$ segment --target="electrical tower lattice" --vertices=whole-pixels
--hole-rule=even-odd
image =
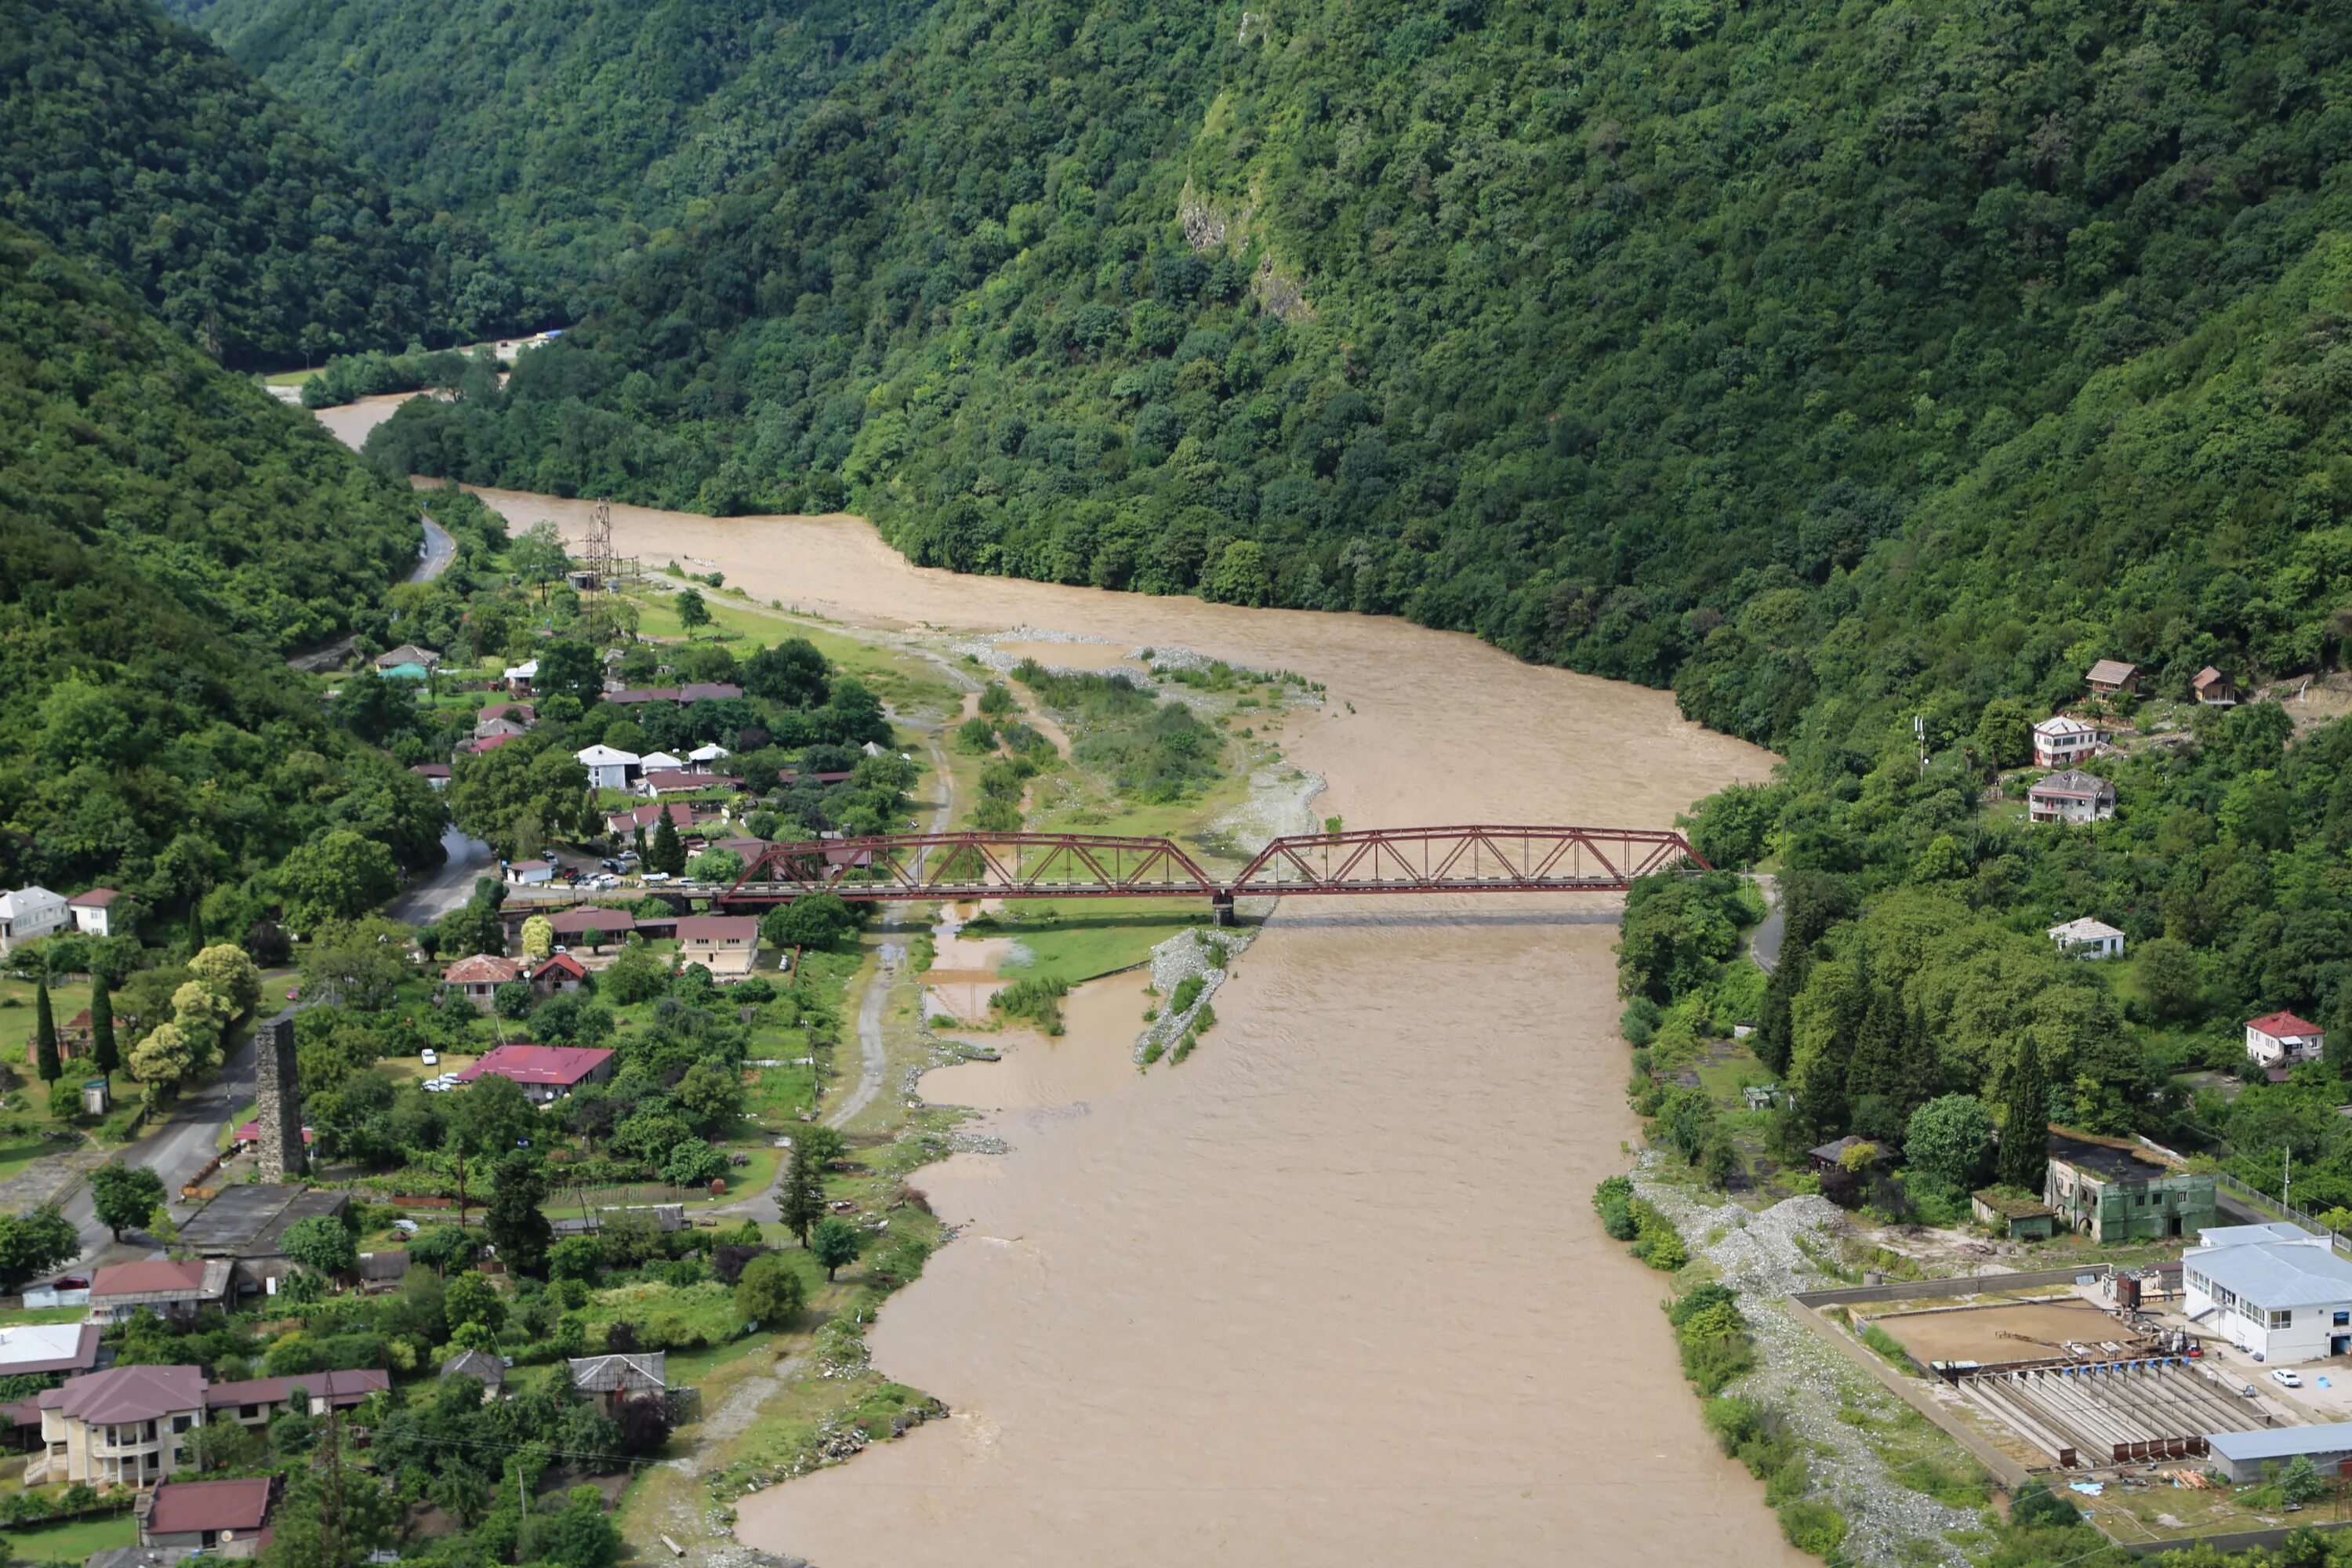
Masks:
[[[581,563],[582,624],[593,647],[605,647],[621,641],[625,634],[620,611],[619,583],[632,581],[639,574],[638,558],[618,556],[612,542],[610,504],[600,499],[593,507],[586,533],[574,552]]]

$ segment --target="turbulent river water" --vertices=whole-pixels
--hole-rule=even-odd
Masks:
[[[1013,1152],[957,1157],[919,1177],[941,1217],[968,1228],[885,1309],[870,1337],[877,1369],[947,1400],[957,1415],[739,1505],[741,1539],[833,1568],[871,1564],[1524,1562],[1794,1564],[1754,1483],[1707,1440],[1659,1310],[1663,1283],[1601,1235],[1587,1199],[1633,1135],[1613,985],[1614,902],[1501,899],[1294,900],[1276,912],[1216,1001],[1221,1022],[1181,1068],[1112,1074],[1025,1077],[989,1119]],[[1358,826],[1487,821],[1656,826],[1724,784],[1766,776],[1769,754],[1681,721],[1668,695],[1521,664],[1472,639],[1385,619],[1231,607],[914,569],[851,518],[717,520],[614,506],[621,552],[711,562],[752,594],[859,624],[1067,632],[1204,654],[1327,682],[1327,706],[1290,721],[1286,756],[1329,782],[1314,809]],[[576,536],[584,503],[486,490],[515,527],[550,517]],[[351,439],[383,413],[337,410]]]

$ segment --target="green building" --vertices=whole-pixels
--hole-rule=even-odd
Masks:
[[[2050,1132],[2044,1201],[2065,1226],[2102,1243],[2191,1237],[2217,1222],[2217,1184],[2215,1176],[2188,1172],[2171,1158],[2130,1140],[2102,1137],[2052,1127]]]
[[[1972,1194],[1971,1209],[1975,1218],[2012,1240],[2044,1240],[2053,1235],[2057,1216],[2053,1209],[2040,1201],[2003,1194],[1985,1188]]]

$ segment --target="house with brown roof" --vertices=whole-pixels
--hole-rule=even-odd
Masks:
[[[60,1062],[68,1063],[87,1057],[92,1048],[94,1031],[89,1010],[84,1007],[71,1018],[56,1026],[55,1034]],[[28,1067],[38,1068],[38,1043],[37,1027],[26,1035],[26,1059]]]
[[[192,1320],[206,1308],[226,1307],[232,1268],[229,1259],[152,1259],[101,1268],[92,1276],[89,1304],[91,1320],[101,1322],[125,1321],[143,1310],[161,1317],[184,1321]]]
[[[759,920],[754,916],[680,916],[676,922],[680,963],[700,963],[709,968],[715,979],[739,978],[751,973],[754,966],[759,941]]]
[[[2033,823],[2082,824],[2110,819],[2115,816],[2116,797],[2113,784],[2099,776],[2071,769],[2044,777],[2028,789],[2029,818]]]
[[[640,786],[646,794],[656,796],[723,789],[740,789],[743,781],[738,776],[688,770],[657,770],[644,774]]]
[[[528,725],[507,718],[493,718],[478,721],[472,730],[474,745],[478,751],[484,749],[480,742],[490,740],[510,740],[527,733]]]
[[[628,839],[641,827],[650,837],[655,830],[660,816],[667,812],[676,830],[683,836],[693,834],[698,821],[694,805],[682,800],[665,803],[651,803],[628,810],[607,815],[607,828],[618,837]]]
[[[2236,700],[2234,682],[2215,667],[2207,666],[2190,681],[2192,693],[2199,703],[2210,706],[2232,706]]]
[[[446,789],[454,772],[450,764],[427,763],[412,765],[409,771],[425,779],[431,788],[436,790]]]
[[[266,1539],[268,1521],[276,1500],[276,1478],[263,1477],[245,1479],[173,1480],[155,1487],[133,1506],[140,1545],[152,1548],[182,1547],[203,1551],[222,1558],[250,1558],[257,1555]]]
[[[2136,691],[2138,677],[2137,666],[2126,662],[2110,659],[2102,659],[2095,663],[2086,673],[2086,681],[2091,690],[2102,693],[2126,693]]]
[[[233,1420],[250,1426],[267,1426],[276,1415],[288,1410],[315,1415],[354,1407],[374,1394],[386,1392],[392,1387],[389,1372],[380,1369],[349,1369],[211,1384],[203,1393],[208,1420]]]
[[[58,1373],[85,1373],[95,1369],[102,1329],[94,1322],[48,1324],[9,1324],[0,1327],[0,1377],[52,1375]]]
[[[95,1487],[130,1486],[142,1489],[163,1481],[184,1462],[184,1436],[204,1422],[205,1380],[195,1366],[138,1366],[114,1368],[76,1377],[37,1396],[41,1418],[41,1449],[27,1462],[26,1486],[81,1481]]]
[[[66,903],[78,931],[86,935],[107,937],[128,931],[131,920],[130,900],[116,889],[106,888],[94,888],[68,898]]]
[[[485,1076],[505,1077],[517,1084],[530,1100],[542,1105],[571,1095],[580,1085],[607,1080],[613,1069],[614,1051],[605,1048],[560,1047],[512,1042],[498,1046],[456,1075],[461,1083],[471,1083]]]
[[[568,952],[552,953],[530,972],[530,980],[534,994],[542,997],[578,990],[586,983],[587,970],[580,961]]]
[[[531,704],[516,701],[501,701],[486,704],[477,713],[478,723],[503,720],[527,729],[536,723],[536,710]]]
[[[441,976],[441,989],[444,994],[453,989],[460,993],[479,1013],[488,1014],[494,1010],[498,987],[521,979],[522,971],[513,961],[497,955],[477,954],[446,966]]]
[[[587,945],[593,948],[601,944],[586,941],[591,932],[601,932],[604,942],[625,940],[637,925],[636,918],[630,910],[604,906],[588,905],[554,911],[546,916],[558,942],[568,946]]]

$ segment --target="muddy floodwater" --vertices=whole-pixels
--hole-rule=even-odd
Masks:
[[[1708,1441],[1658,1307],[1665,1287],[1601,1235],[1587,1201],[1596,1181],[1625,1165],[1627,1049],[1614,1034],[1613,900],[1293,900],[1279,910],[1216,1000],[1221,1021],[1186,1064],[1141,1076],[1077,1055],[1060,1077],[1008,1061],[929,1074],[929,1097],[965,1084],[1013,1152],[956,1158],[919,1176],[940,1217],[967,1228],[883,1312],[870,1337],[878,1370],[947,1400],[955,1417],[739,1504],[741,1540],[832,1568],[942,1563],[1101,1564],[1486,1563],[1794,1564],[1754,1483]],[[1384,619],[1231,607],[914,569],[854,518],[720,521],[614,506],[616,545],[651,565],[696,557],[758,596],[860,624],[1094,637],[1083,658],[1175,647],[1328,683],[1326,706],[1291,717],[1281,739],[1288,761],[1329,781],[1313,809],[1354,826],[1483,822],[1665,826],[1697,796],[1768,773],[1768,754],[1681,721],[1668,695],[1521,664],[1472,639]],[[546,516],[577,536],[585,504],[492,490],[484,495],[519,527]]]

